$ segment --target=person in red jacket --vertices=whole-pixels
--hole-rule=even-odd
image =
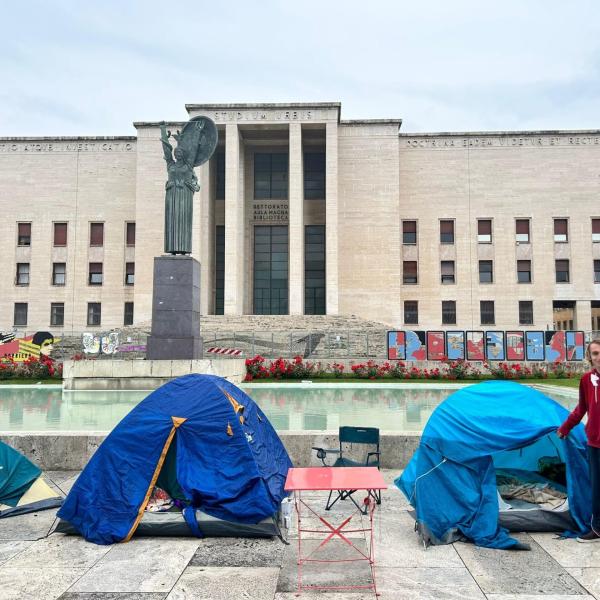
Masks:
[[[586,352],[586,357],[592,366],[592,370],[584,374],[580,380],[578,404],[565,421],[557,430],[558,436],[562,439],[566,437],[574,426],[578,424],[586,413],[588,417],[585,429],[588,441],[588,457],[592,496],[592,519],[590,525],[590,531],[578,537],[577,542],[591,542],[600,541],[600,406],[599,401],[600,393],[598,389],[600,385],[600,338],[596,338],[589,343]]]

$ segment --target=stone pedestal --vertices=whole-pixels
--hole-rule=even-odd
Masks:
[[[165,359],[197,359],[202,357],[202,341],[200,335],[200,262],[187,255],[181,256],[161,256],[154,259],[152,322],[151,334],[147,341],[147,360]]]

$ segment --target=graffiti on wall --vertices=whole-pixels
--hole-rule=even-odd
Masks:
[[[83,352],[87,354],[97,354],[101,352],[103,354],[113,354],[117,353],[119,344],[119,336],[118,332],[112,332],[107,334],[87,333],[83,333],[82,338]]]
[[[0,332],[0,359],[11,359],[16,362],[23,362],[31,358],[38,358],[42,355],[50,356],[54,345],[61,338],[55,338],[50,332],[44,331],[39,331],[32,335],[19,338],[12,332]]]

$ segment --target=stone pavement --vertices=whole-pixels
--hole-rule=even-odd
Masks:
[[[294,525],[288,532],[290,546],[277,540],[166,538],[134,538],[130,543],[111,546],[96,546],[79,538],[50,533],[55,523],[55,510],[0,520],[0,599],[60,600],[295,600],[297,539]],[[530,600],[543,597],[548,600],[587,600],[600,597],[600,544],[580,544],[572,540],[557,540],[553,534],[518,534],[518,538],[532,545],[532,552],[514,552],[483,549],[464,543],[426,549],[419,545],[405,499],[394,487],[385,492],[376,523],[376,577],[381,599],[449,599]],[[341,581],[344,585],[364,583],[369,573],[366,563],[339,563],[309,567],[305,571],[305,582],[326,585]],[[353,600],[374,599],[373,593],[325,592],[302,593],[304,600]],[[68,490],[78,474],[70,472],[51,472],[46,475],[64,491]],[[318,510],[325,506],[322,494],[314,493],[307,496]],[[347,515],[351,504],[347,501],[334,506],[335,516]],[[348,549],[341,543],[325,548],[341,558]],[[390,484],[398,472],[385,470],[384,475]],[[318,542],[308,538],[307,547]]]

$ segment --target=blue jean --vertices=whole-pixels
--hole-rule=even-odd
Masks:
[[[592,526],[595,531],[600,532],[600,448],[588,446],[588,460],[589,464],[592,501]]]

